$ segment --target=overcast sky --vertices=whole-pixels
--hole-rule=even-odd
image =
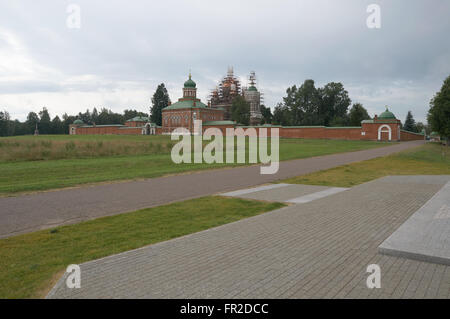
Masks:
[[[418,1],[312,0],[276,1],[248,0],[162,1],[110,0],[106,1],[2,0],[0,4],[0,109],[6,109],[14,119],[24,120],[29,111],[39,112],[46,105],[52,117],[65,113],[74,114],[87,109],[106,107],[118,112],[130,107],[148,113],[150,98],[159,83],[164,82],[168,88],[172,102],[177,100],[190,69],[198,89],[198,96],[204,101],[230,65],[244,83],[250,71],[256,71],[259,89],[264,93],[265,104],[273,108],[284,97],[286,88],[310,78],[320,86],[332,81],[343,82],[353,102],[362,102],[372,116],[381,113],[387,104],[402,122],[410,109],[418,122],[425,120],[430,100],[450,72],[450,0]],[[381,29],[369,29],[366,24],[368,4],[377,3],[381,9]],[[81,10],[81,28],[69,28],[67,8],[71,4],[78,4]]]

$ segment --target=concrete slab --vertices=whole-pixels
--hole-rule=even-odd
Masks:
[[[447,182],[435,195],[418,210],[388,238],[379,246],[379,252],[385,254],[436,263],[441,264],[450,265],[450,182]],[[450,176],[441,176],[433,178],[427,177],[427,183],[441,183],[444,179],[449,180]]]
[[[320,191],[309,194],[288,200],[286,202],[299,204],[305,203],[325,197],[326,197],[346,190],[350,188],[333,187]]]
[[[268,188],[259,188],[245,189],[240,191],[229,193],[221,194],[227,196],[231,196],[249,199],[272,201],[287,202],[292,199],[298,197],[328,189],[330,187],[309,185],[289,184],[273,184],[273,186],[280,185],[283,186]]]
[[[220,195],[227,196],[232,196],[230,197],[240,196],[252,193],[279,188],[290,186],[290,184],[286,184],[280,183],[278,184],[272,184],[249,188],[225,193],[224,193]]]

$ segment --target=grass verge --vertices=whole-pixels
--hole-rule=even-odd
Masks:
[[[373,180],[384,176],[393,175],[433,175],[450,174],[450,147],[442,146],[436,143],[430,143],[408,150],[387,156],[341,166],[334,168],[288,179],[281,181],[284,183],[317,185],[343,187],[349,187]]]
[[[0,149],[0,195],[3,196],[23,192],[39,191],[108,181],[129,180],[143,178],[151,178],[171,174],[237,165],[239,164],[224,164],[188,163],[176,164],[171,160],[169,143],[171,138],[164,136],[102,136],[54,136],[50,137],[46,136],[11,138],[0,138],[3,145]],[[369,141],[320,140],[296,139],[280,139],[280,160],[288,160],[381,147],[392,144]],[[42,152],[29,153],[28,149],[34,142],[36,149],[48,147],[44,157],[39,157]],[[13,157],[14,161],[8,160],[7,153],[15,154]],[[62,145],[74,145],[73,149],[67,150]],[[56,158],[52,156],[61,156],[65,158]],[[146,147],[151,144],[152,148]],[[97,146],[102,143],[102,147]]]
[[[215,196],[204,197],[118,215],[101,218],[72,225],[59,227],[51,230],[45,230],[0,240],[0,298],[31,298],[44,297],[51,287],[50,286],[69,264],[76,264],[156,243],[232,222],[283,207],[283,203],[273,203]]]

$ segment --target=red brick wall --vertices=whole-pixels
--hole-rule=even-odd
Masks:
[[[361,128],[325,128],[325,133],[327,137],[325,138],[334,139],[355,140],[360,140],[362,136],[361,135]]]
[[[129,128],[121,129],[120,127],[116,126],[98,126],[94,127],[77,127],[76,130],[76,135],[106,135],[110,134],[125,135],[141,135],[142,133],[142,128],[138,127],[134,128]]]
[[[135,128],[118,129],[117,131],[119,132],[116,134],[125,135],[142,135],[142,128],[140,127],[137,127]]]
[[[400,132],[401,136],[401,140],[403,141],[420,140],[424,140],[424,135],[416,133],[405,131],[401,130]]]
[[[284,138],[331,139],[360,140],[378,140],[378,128],[382,125],[387,125],[391,127],[392,137],[392,141],[397,141],[400,134],[400,140],[405,141],[425,139],[423,135],[399,130],[399,123],[363,123],[361,128],[354,127],[344,128],[320,127],[272,127],[279,129],[279,137]],[[123,128],[116,126],[97,126],[95,127],[76,127],[76,134],[80,135],[85,134],[118,134],[141,135],[142,131],[141,127]],[[214,115],[223,117],[223,112],[212,109],[195,109],[200,110],[199,115],[204,121],[209,120],[210,116]],[[189,125],[180,125],[172,127],[156,127],[156,134],[168,133],[181,126],[190,129]],[[224,136],[226,135],[226,129],[235,127],[229,124],[227,125],[219,125],[215,126],[207,125],[203,125],[203,132],[207,129],[213,127],[219,128]],[[183,110],[173,110],[165,111],[162,115],[175,114],[182,115],[187,114],[192,116],[192,109]],[[386,141],[389,135],[385,132],[381,138]],[[264,127],[254,127],[258,135],[260,130]],[[270,136],[270,131],[271,127],[266,127],[268,136]],[[251,127],[241,127],[245,130]],[[363,131],[366,135],[361,135]],[[181,122],[186,124],[186,121]]]
[[[98,127],[77,127],[76,129],[76,133],[77,135],[98,134],[118,134],[118,127],[114,126],[104,126],[100,127],[96,126]]]
[[[146,124],[145,122],[137,121],[128,121],[124,123],[126,124],[125,125],[129,127],[137,127],[142,126]]]
[[[326,136],[325,127],[282,127],[280,130],[280,137],[289,138],[327,138]]]

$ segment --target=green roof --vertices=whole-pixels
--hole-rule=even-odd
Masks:
[[[182,100],[164,108],[163,110],[181,109],[188,108],[207,108],[207,105],[206,105],[200,101],[196,100],[195,103],[195,107],[194,104],[194,100]]]
[[[208,121],[201,123],[204,125],[233,125],[238,124],[234,121],[224,120],[220,121]]]
[[[87,127],[85,128],[90,127],[122,127],[125,125],[119,124],[107,124],[103,125],[85,125],[81,127]]]
[[[78,119],[74,121],[73,124],[84,124],[84,122],[82,120]]]
[[[127,120],[127,122],[148,122],[149,118],[147,117],[146,117],[139,116],[135,117],[131,119]]]
[[[402,129],[401,130],[401,131],[409,133],[418,135],[422,135],[423,137],[424,133],[422,132],[418,133],[420,132],[414,132]]]
[[[389,110],[387,106],[386,107],[386,111],[380,114],[378,118],[383,119],[396,119],[395,115],[391,112]]]
[[[324,127],[327,129],[361,129],[361,126],[340,126],[338,127]]]
[[[437,132],[434,131],[430,133],[430,136],[437,136],[441,135]]]
[[[194,88],[196,87],[196,83],[191,79],[191,74],[189,74],[189,79],[184,83],[184,87],[187,88]]]
[[[257,91],[257,88],[256,87],[252,85],[253,86],[251,86],[246,90],[251,91]]]

